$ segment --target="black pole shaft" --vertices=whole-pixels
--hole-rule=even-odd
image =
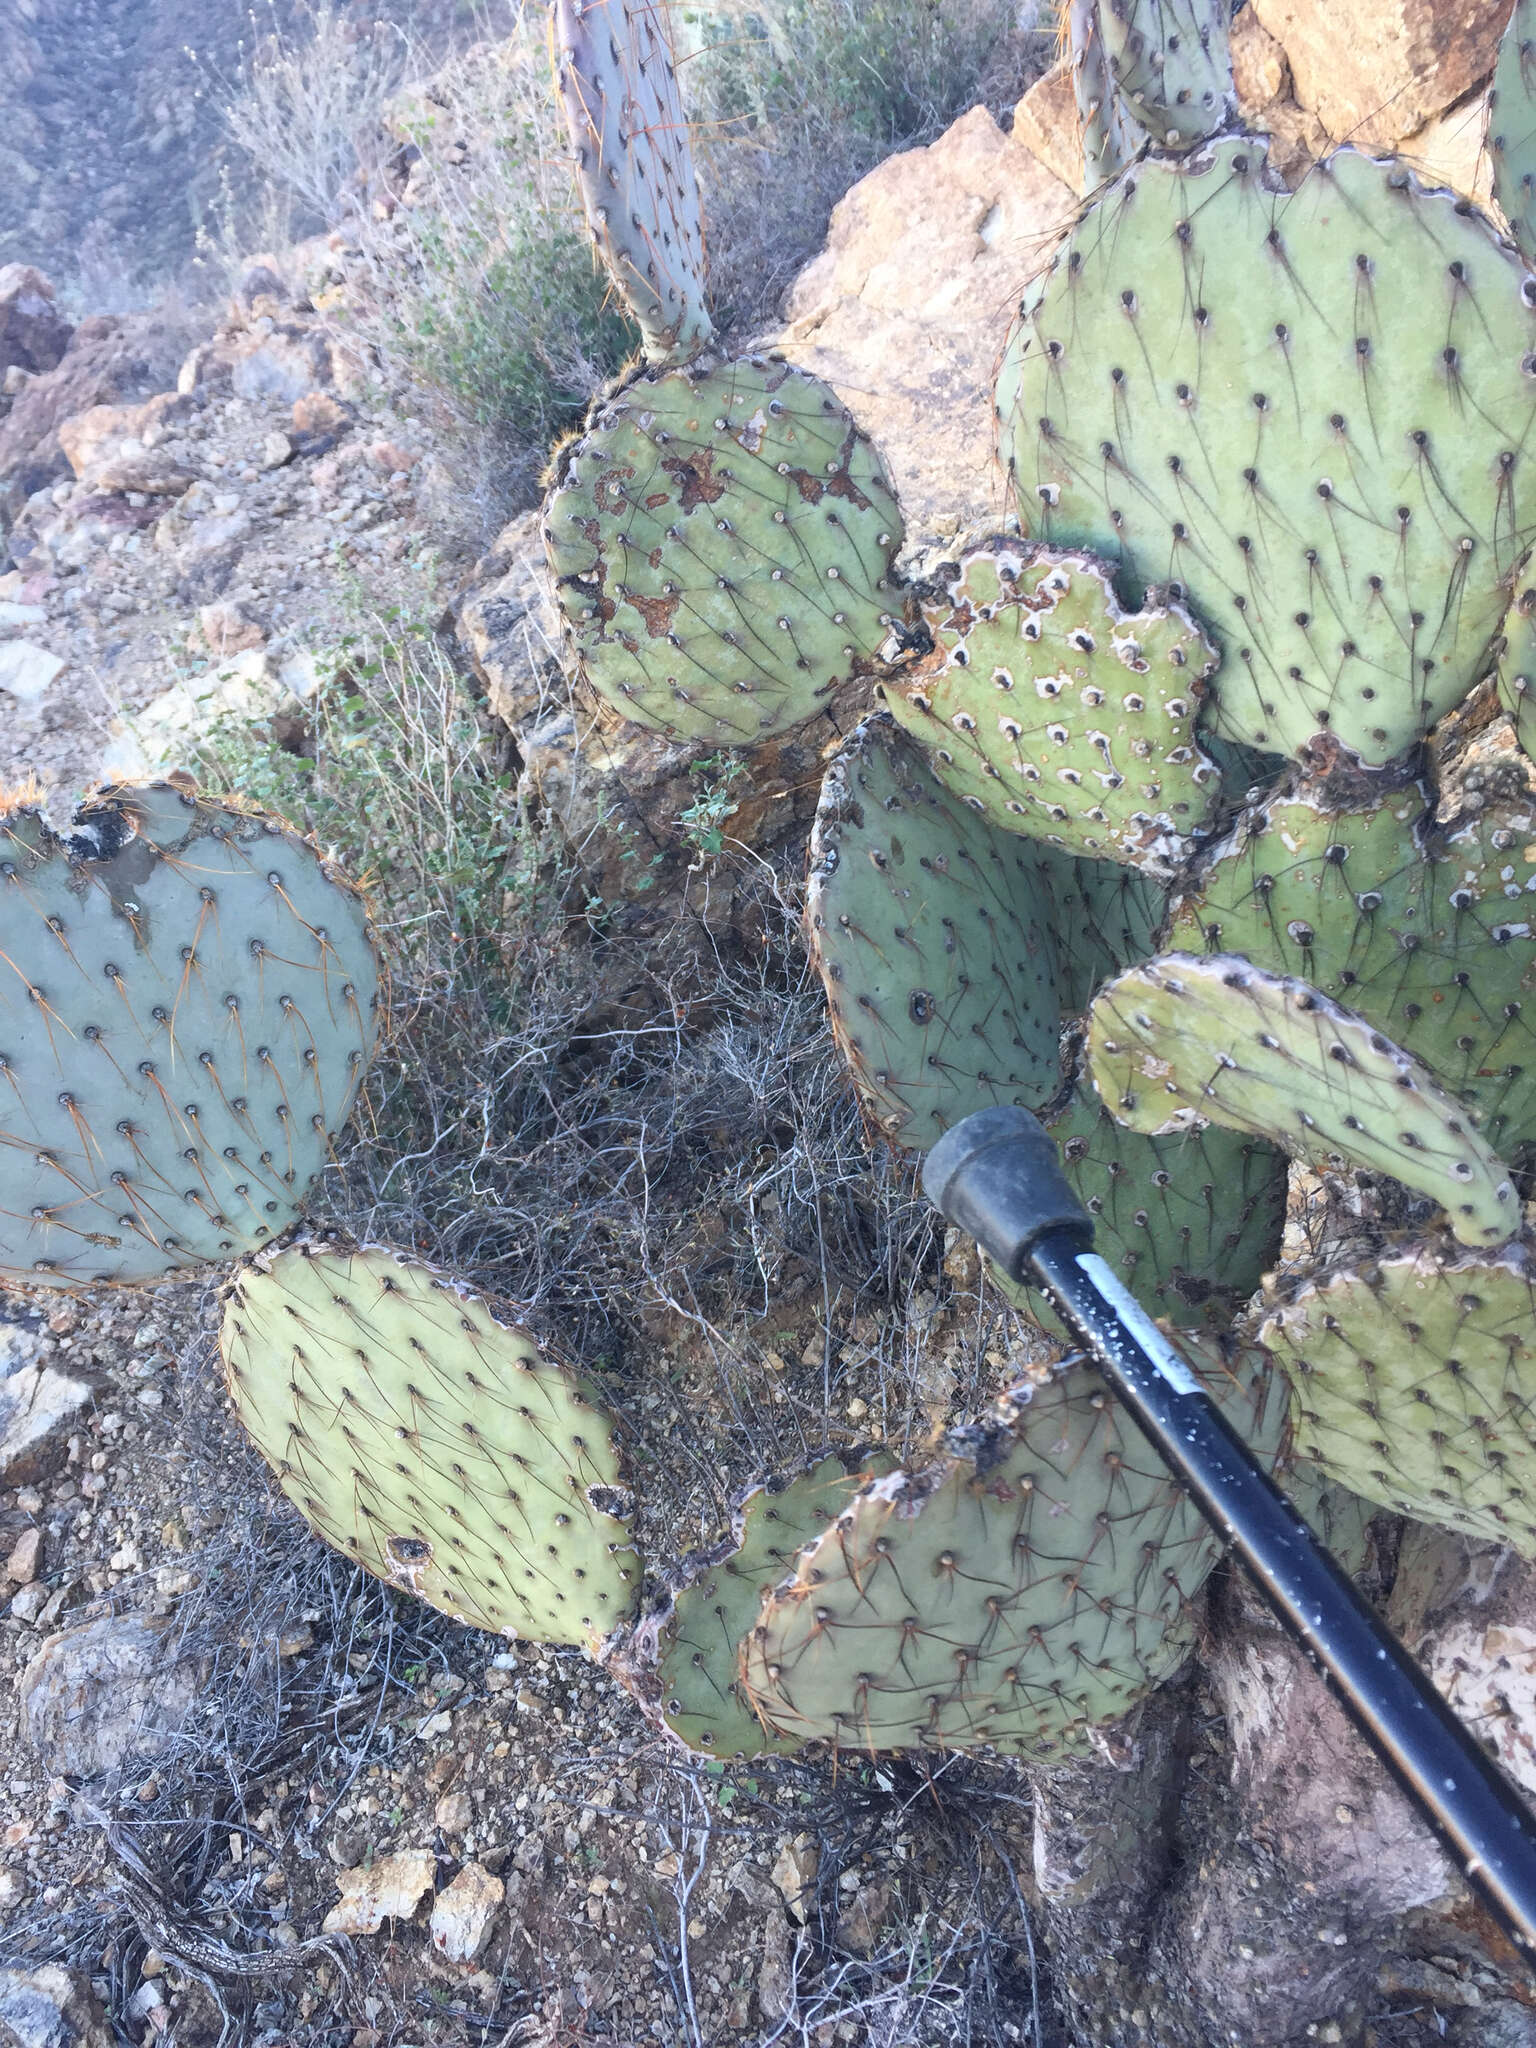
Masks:
[[[1328,1680],[1354,1723],[1527,1957],[1536,1955],[1536,1825],[1515,1791],[1284,1497],[1196,1381],[1187,1364],[1091,1247],[1087,1234],[1069,1225],[1048,1229],[1031,1243],[1022,1262],[1038,1280],[1102,1369],[1112,1388],[1219,1534],[1232,1545],[1279,1618]]]

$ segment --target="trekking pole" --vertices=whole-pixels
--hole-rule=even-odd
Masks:
[[[1093,1223],[1063,1172],[1055,1144],[1035,1117],[1021,1108],[999,1107],[972,1114],[948,1131],[926,1156],[922,1181],[929,1200],[952,1223],[973,1236],[1008,1278],[1040,1287],[1095,1360],[1114,1392],[1224,1542],[1229,1541],[1278,1617],[1332,1687],[1352,1721],[1526,1957],[1536,1956],[1536,1823],[1517,1793],[1266,1473],[1199,1384],[1184,1358],[1092,1249]]]

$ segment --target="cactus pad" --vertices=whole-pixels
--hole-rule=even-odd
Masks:
[[[1295,1458],[1276,1471],[1274,1479],[1317,1537],[1346,1572],[1357,1575],[1369,1561],[1369,1526],[1379,1510],[1379,1504],[1364,1499],[1347,1487],[1332,1482],[1320,1468],[1305,1458]]]
[[[1526,755],[1536,760],[1536,588],[1521,587],[1505,619],[1497,673],[1498,689],[1501,705],[1514,722],[1519,742]]]
[[[795,1741],[769,1735],[738,1690],[740,1647],[756,1620],[763,1592],[793,1572],[799,1550],[822,1534],[868,1477],[888,1472],[896,1461],[886,1452],[862,1458],[824,1457],[784,1483],[757,1486],[738,1505],[731,1536],[685,1563],[660,1607],[636,1624],[633,1641],[608,1658],[608,1666],[687,1748],[715,1757],[743,1756],[794,1749]]]
[[[1158,143],[1171,149],[1189,145],[1215,132],[1235,116],[1237,109],[1228,36],[1229,0],[1099,0],[1098,13],[1112,80],[1133,115]]]
[[[997,386],[1002,445],[1026,527],[1054,544],[1112,554],[1138,582],[1175,585],[1222,644],[1223,664],[1213,684],[1212,730],[1255,747],[1290,753],[1319,738],[1376,766],[1401,754],[1480,679],[1507,600],[1507,581],[1536,536],[1536,492],[1527,451],[1536,421],[1536,282],[1470,204],[1423,188],[1406,169],[1343,149],[1314,168],[1293,194],[1270,171],[1263,141],[1225,137],[1186,157],[1134,163],[1091,205],[1022,310]]]
[[[891,1142],[924,1151],[970,1110],[1005,1102],[1038,1108],[1061,1086],[1056,945],[1039,855],[1027,842],[994,832],[966,806],[939,788],[916,752],[884,718],[858,728],[828,770],[811,839],[806,919],[811,953],[825,984],[834,1033],[872,1120]]]
[[[1195,718],[1217,656],[1192,619],[1176,604],[1127,613],[1116,598],[1108,567],[1093,557],[996,539],[982,542],[941,567],[923,588],[921,615],[934,649],[883,691],[894,718],[925,748],[938,780],[1003,829],[1040,838],[1068,851],[1123,862],[1165,879],[1172,876],[1219,798],[1220,775],[1194,739]]]
[[[1492,166],[1493,194],[1514,238],[1528,261],[1536,257],[1536,0],[1517,0],[1500,42],[1488,104],[1487,144]]]
[[[839,681],[872,672],[898,603],[891,571],[903,535],[900,513],[870,445],[828,386],[772,356],[642,376],[596,408],[584,435],[565,450],[546,511],[545,542],[566,624],[587,680],[628,718],[674,738],[714,746],[749,746],[781,733],[821,712]]]
[[[685,116],[677,86],[665,0],[556,0],[554,18],[556,88],[577,162],[577,175],[586,215],[600,253],[642,333],[648,359],[663,363],[686,360],[705,346],[713,334],[705,300],[705,252],[699,197]]]
[[[1430,1245],[1398,1248],[1370,1265],[1336,1272],[1307,1285],[1269,1316],[1257,1334],[1293,1382],[1293,1425],[1297,1452],[1355,1493],[1418,1519],[1511,1545],[1536,1559],[1536,1264],[1529,1244],[1517,1241],[1496,1252],[1466,1253],[1448,1261]]]
[[[588,1644],[628,1617],[640,1584],[612,1419],[585,1378],[544,1354],[531,1336],[444,1274],[383,1248],[335,1249],[302,1242],[256,1257],[237,1270],[226,1291],[220,1341],[226,1380],[237,1414],[291,1500],[317,1534],[383,1580],[476,1627],[553,1643]]]
[[[1279,1141],[1313,1164],[1328,1165],[1335,1154],[1361,1167],[1389,1174],[1443,1205],[1456,1237],[1479,1246],[1504,1242],[1519,1225],[1519,1207],[1507,1170],[1425,1068],[1358,1016],[1298,979],[1268,974],[1229,954],[1205,959],[1174,952],[1125,973],[1103,990],[1090,1011],[1089,1062],[1095,1085],[1120,1121],[1153,1135],[1205,1120]]]
[[[4,1195],[0,1226],[0,1278],[45,1286],[147,1281],[259,1247],[290,1225],[350,1110],[380,1030],[379,961],[360,898],[295,831],[276,818],[198,796],[170,782],[102,790],[80,808],[68,839],[57,838],[37,811],[17,807],[0,816],[0,1059]]]
[[[983,1424],[957,1434],[957,1448],[924,1470],[896,1472],[865,1487],[800,1559],[794,1576],[770,1595],[742,1653],[742,1685],[765,1725],[776,1733],[867,1750],[992,1746],[1047,1762],[1085,1748],[1089,1728],[1122,1713],[1183,1661],[1193,1641],[1188,1605],[1220,1553],[1217,1541],[1091,1368],[1072,1361],[1041,1385],[1015,1390]],[[1281,1425],[1260,1353],[1249,1351],[1217,1367],[1215,1390],[1260,1454],[1274,1457]]]
[[[1168,949],[1239,954],[1265,970],[1298,975],[1363,1016],[1427,1066],[1445,1087],[1472,1109],[1488,1142],[1502,1147],[1536,1136],[1536,953],[1530,943],[1531,904],[1536,888],[1536,818],[1517,805],[1493,805],[1448,832],[1433,829],[1425,791],[1413,784],[1357,809],[1328,809],[1308,790],[1274,797],[1244,817],[1214,856],[1198,888],[1175,907],[1166,942]]]
[[[1085,1081],[1047,1126],[1060,1149],[1065,1172],[1095,1221],[1095,1247],[1149,1312],[1180,1326],[1226,1328],[1255,1289],[1279,1250],[1286,1200],[1286,1160],[1275,1147],[1251,1136],[1209,1126],[1155,1138],[1121,1126]]]

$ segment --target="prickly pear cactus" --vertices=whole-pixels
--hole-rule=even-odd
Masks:
[[[1061,1086],[1056,948],[1039,856],[1027,842],[997,834],[931,779],[919,758],[885,720],[871,720],[854,735],[828,771],[811,840],[806,919],[812,954],[827,990],[833,1031],[873,1121],[884,1135],[908,1148],[925,1150],[971,1109],[1007,1102],[1038,1108]]]
[[[1030,291],[997,383],[1002,448],[1026,529],[1055,544],[1111,555],[1135,584],[1172,583],[1222,644],[1223,663],[1212,685],[1212,731],[1270,752],[1343,748],[1372,766],[1402,755],[1480,679],[1507,602],[1507,581],[1536,536],[1536,496],[1526,452],[1536,423],[1536,281],[1473,208],[1448,193],[1426,191],[1404,167],[1342,149],[1316,166],[1292,194],[1270,170],[1263,140],[1228,136],[1180,158],[1134,163],[1086,211],[1045,278]]]
[[[1276,793],[1246,812],[1175,907],[1166,938],[1167,949],[1238,954],[1265,970],[1299,976],[1378,1026],[1471,1109],[1490,1144],[1507,1147],[1536,1136],[1536,951],[1530,943],[1532,894],[1536,887],[1536,814],[1527,803],[1496,802],[1448,829],[1435,827],[1432,796],[1412,781],[1389,793],[1329,804],[1315,787]]]
[[[1533,1474],[1531,1414],[1536,1398],[1536,1262],[1523,1239],[1494,1252],[1468,1252],[1452,1258],[1433,1244],[1396,1247],[1368,1265],[1341,1269],[1309,1282],[1269,1315],[1256,1334],[1292,1380],[1295,1445],[1298,1453],[1353,1492],[1412,1517],[1511,1545],[1526,1557],[1536,1557],[1536,1478]]]
[[[922,746],[938,779],[993,823],[1075,853],[1122,862],[1166,881],[1176,873],[1221,794],[1219,772],[1194,738],[1195,719],[1217,656],[1194,622],[1177,604],[1127,612],[1116,597],[1108,567],[1094,557],[990,537],[940,565],[919,589],[919,617],[933,648],[882,690],[893,716]]]
[[[891,569],[903,535],[900,513],[872,448],[828,386],[776,357],[756,357],[640,376],[595,409],[583,436],[565,449],[546,512],[545,543],[568,633],[587,681],[629,719],[680,740],[733,748],[763,742],[818,714],[842,680],[872,673],[899,605]]]
[[[20,806],[0,815],[0,954],[9,987],[0,992],[0,1133],[7,1177],[0,1231],[0,1278],[46,1287],[148,1281],[245,1252],[274,1238],[293,1221],[351,1108],[380,1032],[380,963],[360,895],[297,833],[276,817],[196,795],[179,780],[99,791],[78,810],[68,837],[57,837],[39,811]]]
[[[1202,1119],[1277,1139],[1314,1164],[1325,1167],[1336,1157],[1392,1176],[1440,1203],[1457,1238],[1472,1245],[1502,1244],[1520,1225],[1519,1205],[1506,1167],[1474,1130],[1466,1114],[1422,1066],[1361,1018],[1297,979],[1268,974],[1231,955],[1202,958],[1175,952],[1128,971],[1104,988],[1090,1011],[1089,1062],[1096,1088],[1120,1121],[1150,1134],[1183,1129]]]
[[[1499,48],[1488,104],[1487,146],[1491,160],[1493,193],[1514,238],[1528,261],[1536,259],[1536,4],[1531,0],[1516,0]]]
[[[1098,15],[1113,83],[1129,111],[1157,143],[1169,148],[1186,147],[1230,122],[1237,110],[1229,43],[1228,5],[1202,0],[1099,0]]]
[[[1527,756],[1536,759],[1536,587],[1524,586],[1518,590],[1505,620],[1497,668],[1497,682],[1501,705],[1514,721],[1518,739]]]
[[[1148,139],[1116,89],[1101,21],[1099,0],[1069,0],[1068,29],[1073,87],[1083,150],[1083,190],[1089,195],[1128,164]]]
[[[766,1728],[776,1734],[859,1749],[992,1747],[1047,1762],[1083,1751],[1091,1728],[1122,1713],[1182,1662],[1193,1642],[1189,1604],[1220,1553],[1214,1536],[1088,1366],[1068,1362],[1042,1384],[1016,1389],[986,1421],[963,1433],[948,1455],[924,1469],[897,1471],[864,1487],[768,1599],[742,1653],[742,1685]],[[1209,1382],[1263,1456],[1275,1456],[1281,1427],[1261,1353],[1224,1354],[1213,1345],[1199,1353]]]
[[[819,1536],[869,1478],[890,1471],[896,1460],[880,1450],[865,1455],[827,1455],[785,1481],[765,1483],[750,1490],[737,1506],[731,1535],[683,1564],[672,1576],[659,1605],[636,1624],[632,1637],[609,1656],[607,1666],[678,1741],[693,1751],[720,1758],[791,1751],[797,1741],[768,1733],[743,1696],[737,1681],[741,1646],[756,1620],[763,1592],[793,1572],[799,1549]]]
[[[699,196],[685,116],[677,85],[665,3],[660,0],[555,0],[553,20],[556,86],[576,160],[583,204],[597,247],[641,331],[648,359],[664,364],[687,360],[706,346],[713,332],[705,300],[705,251]]]
[[[296,1507],[317,1534],[383,1580],[474,1626],[551,1643],[592,1644],[631,1614],[640,1584],[614,1423],[588,1380],[542,1351],[534,1338],[443,1273],[384,1248],[341,1249],[302,1241],[243,1263],[226,1289],[220,1337],[225,1378],[237,1415]]]
[[[1150,1137],[1120,1125],[1085,1079],[1046,1125],[1059,1147],[1066,1174],[1095,1222],[1095,1247],[1149,1312],[1182,1327],[1226,1329],[1274,1261],[1280,1245],[1286,1198],[1285,1154],[1254,1136],[1210,1126]],[[1054,1328],[1037,1295],[1025,1295],[1032,1313]]]

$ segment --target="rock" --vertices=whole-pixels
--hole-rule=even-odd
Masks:
[[[1291,77],[1283,46],[1264,26],[1251,4],[1243,9],[1232,21],[1230,43],[1234,87],[1245,114],[1250,117],[1290,94]]]
[[[266,636],[263,627],[241,604],[228,600],[219,600],[201,607],[198,615],[200,632],[214,656],[225,656],[264,647]]]
[[[52,1775],[87,1778],[154,1761],[183,1726],[197,1698],[202,1676],[196,1659],[167,1657],[161,1626],[134,1615],[108,1615],[50,1635],[22,1673],[19,1690],[23,1732]]]
[[[781,1909],[772,1909],[766,1917],[757,1983],[758,2002],[764,2019],[772,2023],[786,2018],[794,2003],[794,1974],[790,1923]]]
[[[26,640],[12,640],[0,643],[0,688],[24,705],[33,705],[43,697],[66,665],[64,659],[48,650]]]
[[[43,1545],[43,1533],[42,1528],[34,1527],[23,1531],[12,1548],[4,1567],[5,1576],[14,1584],[20,1587],[30,1586],[37,1578],[41,1568]]]
[[[1399,144],[1399,152],[1427,183],[1447,186],[1487,208],[1492,206],[1492,160],[1484,145],[1488,116],[1488,93],[1486,88],[1426,124]]]
[[[296,452],[295,444],[288,434],[275,430],[264,436],[259,466],[264,471],[271,471],[284,467],[293,460]]]
[[[806,1925],[814,1897],[819,1865],[819,1852],[810,1835],[801,1834],[783,1842],[771,1872],[772,1881],[778,1888],[791,1919],[798,1925]]]
[[[336,435],[351,425],[351,414],[348,408],[329,392],[314,389],[295,399],[292,408],[292,421],[295,432],[304,435]]]
[[[472,1824],[474,1813],[471,1797],[466,1791],[460,1790],[446,1793],[436,1801],[434,1812],[434,1824],[446,1836],[461,1837]]]
[[[1014,107],[1013,139],[1031,151],[1052,174],[1074,194],[1080,193],[1083,174],[1082,144],[1069,58],[1063,58],[1035,81]]]
[[[54,306],[54,285],[43,273],[24,263],[10,263],[0,266],[0,369],[18,368],[35,375],[56,369],[68,346],[73,329]]]
[[[893,1900],[892,1888],[884,1883],[871,1883],[860,1886],[839,1913],[836,1929],[838,1946],[857,1957],[868,1958],[874,1953],[881,1928],[888,1917]]]
[[[323,1921],[323,1932],[357,1935],[376,1933],[386,1919],[409,1919],[434,1882],[436,1860],[430,1852],[397,1852],[369,1864],[342,1871],[337,1880],[341,1897]]]
[[[74,1371],[40,1361],[21,1365],[0,1379],[0,1484],[20,1486],[49,1477],[63,1459],[66,1440],[94,1400],[97,1390],[96,1381]],[[0,645],[0,659],[7,651]]]
[[[35,1583],[20,1589],[11,1601],[8,1610],[12,1617],[25,1623],[41,1622],[45,1611],[50,1603],[48,1592],[45,1586]]]
[[[278,400],[291,403],[305,397],[310,391],[333,381],[330,353],[324,338],[313,330],[292,326],[274,329],[269,335],[247,339],[235,347],[230,376],[235,395],[252,400]]]
[[[1528,1792],[1536,1795],[1536,1567],[1506,1548],[1445,1530],[1409,1524],[1405,1532],[1388,1610],[1389,1623],[1422,1664],[1462,1720],[1493,1746],[1506,1771]]]
[[[1251,0],[1251,12],[1284,49],[1298,104],[1316,115],[1333,141],[1349,140],[1368,148],[1391,149],[1462,98],[1490,74],[1499,37],[1510,14],[1509,0],[1357,0],[1347,8],[1324,4],[1324,0]]]
[[[565,705],[568,695],[560,664],[561,631],[544,556],[540,513],[530,511],[511,522],[499,535],[491,553],[476,565],[457,616],[458,637],[486,693],[490,710],[516,732],[530,730],[548,712]]]
[[[1018,138],[1004,134],[986,108],[977,106],[930,146],[892,156],[842,198],[832,216],[826,249],[800,273],[785,302],[790,324],[776,343],[791,360],[830,382],[881,450],[913,536],[994,515],[1003,499],[993,446],[992,377],[1003,333],[999,315],[1017,300],[1019,288],[1043,263],[1076,209],[1077,195]]]
[[[166,387],[174,371],[175,330],[152,314],[130,316],[93,316],[80,323],[57,367],[30,380],[0,424],[0,511],[10,520],[33,493],[70,471],[57,431],[61,425],[94,406],[145,400]]]
[[[447,1961],[468,1964],[477,1960],[491,1940],[498,1911],[504,1901],[505,1884],[476,1861],[466,1863],[449,1885],[436,1897],[430,1917],[430,1933],[434,1947]]]
[[[49,1963],[34,1971],[0,1970],[0,2048],[112,2048],[116,2038],[86,1976]]]

